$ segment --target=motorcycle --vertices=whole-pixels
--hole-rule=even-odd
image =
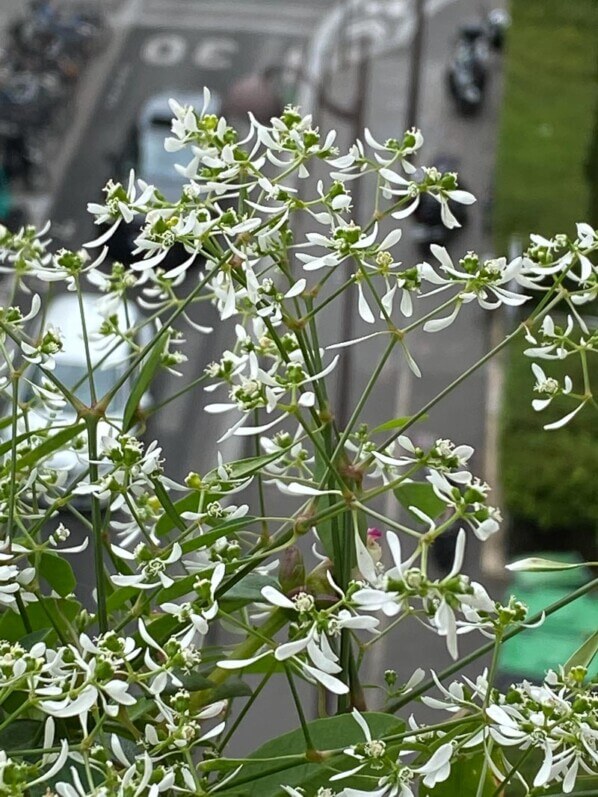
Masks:
[[[48,50],[57,47],[70,53],[76,58],[86,58],[100,50],[106,42],[108,29],[105,19],[99,14],[84,10],[66,11],[56,8],[52,2],[43,0],[31,4],[31,13],[29,17],[18,21],[9,28],[10,37],[17,47],[25,51]]]
[[[510,14],[505,9],[496,8],[489,12],[486,18],[487,37],[494,50],[501,50],[504,46],[506,36],[506,32],[510,26],[511,22]]]
[[[458,111],[463,115],[472,115],[479,111],[483,102],[484,94],[488,73],[489,49],[489,44],[483,25],[469,23],[460,28],[446,73],[448,89]]]

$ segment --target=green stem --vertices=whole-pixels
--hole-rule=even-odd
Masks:
[[[253,692],[251,696],[239,713],[227,731],[225,735],[220,741],[218,745],[218,752],[222,752],[234,734],[236,730],[270,679],[277,662],[273,661],[270,668],[266,673],[258,686]]]
[[[264,638],[272,640],[274,636],[287,623],[287,618],[283,610],[275,609],[264,623],[256,630],[259,634],[249,636],[235,647],[229,658],[234,659],[244,659],[252,657],[264,643]],[[217,667],[209,674],[209,679],[217,686],[223,684],[236,671],[223,669]],[[191,708],[195,710],[210,700],[210,696],[203,692],[196,692],[191,695]]]
[[[92,407],[96,404],[97,400],[94,377],[94,370],[90,351],[87,327],[80,284],[79,279],[75,279],[75,283],[80,316],[84,347],[88,376],[90,387],[90,395]]]
[[[161,341],[162,337],[168,333],[173,323],[187,308],[193,301],[205,286],[215,275],[231,254],[228,251],[198,283],[184,300],[178,306],[160,329],[144,347],[140,351],[113,386],[105,395],[101,400],[107,407],[112,399],[127,381],[135,370],[143,361],[149,352]]]
[[[596,578],[537,613],[527,621],[527,624],[534,624],[541,620],[543,616],[549,616],[575,600],[598,587],[598,578]],[[465,667],[470,663],[493,650],[495,642],[491,641],[447,667],[437,675],[438,680],[442,681]],[[403,697],[390,704],[386,710],[389,713],[394,713],[407,704],[424,694],[435,686],[435,681],[430,678]],[[526,630],[527,625],[520,625],[504,632],[503,642]]]
[[[296,709],[300,723],[306,746],[306,752],[316,749],[312,740],[310,734],[304,711],[302,705],[301,700],[298,694],[290,668],[286,662],[284,665],[285,672],[289,685],[291,693]]]
[[[534,747],[529,747],[520,757],[507,774],[505,778],[492,793],[491,797],[502,797],[506,785],[510,782],[512,778],[518,771],[533,751]]]
[[[442,390],[438,393],[417,412],[409,418],[403,426],[389,437],[379,448],[384,449],[420,419],[424,416],[438,403],[505,347],[520,334],[526,328],[523,323],[499,343],[490,350],[479,360],[471,366]]]
[[[17,592],[15,598],[19,613],[23,622],[25,629],[28,634],[32,633],[32,628],[25,605],[23,601],[22,597],[19,592]]]
[[[492,739],[490,739],[488,743],[488,750],[484,744],[484,757],[475,797],[483,797],[485,790],[486,781],[488,769],[488,757],[491,753],[492,747]]]
[[[380,513],[377,512],[371,508],[357,501],[356,506],[368,515],[381,521],[386,525],[399,531],[403,532],[420,540],[423,535],[420,533],[388,518]]]
[[[98,612],[98,621],[100,634],[108,632],[108,620],[106,602],[107,598],[106,591],[103,554],[102,523],[100,500],[98,496],[91,494],[91,514],[94,558],[94,565],[96,584]],[[89,416],[86,422],[88,442],[90,483],[97,483],[99,477],[97,436],[98,418]]]
[[[11,427],[11,452],[8,516],[7,521],[6,537],[9,542],[12,538],[15,514],[16,494],[16,477],[17,455],[17,429],[18,407],[18,390],[19,376],[15,371],[12,376],[12,385],[13,389],[12,398]]]

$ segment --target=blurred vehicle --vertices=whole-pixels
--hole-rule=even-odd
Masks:
[[[581,645],[594,633],[598,624],[598,596],[589,593],[580,597],[548,617],[539,627],[529,629],[505,642],[501,649],[499,664],[499,678],[502,685],[526,679],[541,683],[547,669],[555,669],[564,664]],[[566,570],[542,572],[515,572],[504,603],[513,595],[528,606],[528,616],[532,616],[566,596],[592,579],[592,574],[587,566]],[[575,553],[550,552],[534,554],[539,557],[571,563],[579,563],[583,560]],[[598,657],[590,667],[589,677],[598,676]]]
[[[165,151],[164,140],[170,133],[173,114],[169,105],[169,98],[174,97],[183,105],[190,105],[200,110],[203,105],[203,93],[171,91],[152,96],[141,107],[135,125],[130,131],[121,154],[111,158],[115,178],[126,184],[130,170],[134,169],[137,176],[156,187],[166,200],[174,202],[179,199],[186,179],[176,171],[175,164],[183,162],[185,156],[180,152]],[[110,256],[126,264],[133,260],[131,253],[135,247],[134,241],[139,232],[139,224],[135,220],[128,224],[122,223],[108,242]],[[175,246],[163,262],[164,267],[175,265],[187,257],[181,246]],[[220,114],[221,104],[218,95],[212,94],[207,113]]]
[[[460,228],[450,229],[445,226],[442,221],[440,203],[428,193],[422,193],[419,204],[412,217],[414,223],[412,231],[412,235],[416,243],[427,253],[431,244],[444,245],[458,233]],[[448,172],[458,172],[460,160],[455,156],[448,154],[439,154],[433,161],[433,166],[443,173]],[[466,206],[449,200],[449,208],[462,227],[466,225],[468,216]],[[466,186],[460,182],[460,188],[468,190]]]
[[[56,296],[47,305],[45,324],[60,329],[63,337],[63,349],[55,357],[54,375],[88,407],[92,400],[81,318],[77,294],[68,293]],[[84,292],[82,299],[95,392],[98,399],[105,395],[124,376],[134,352],[130,344],[99,336],[98,332],[104,321],[96,306],[98,295]],[[28,414],[27,428],[31,430],[52,427],[55,415],[57,425],[74,423],[76,412],[68,403],[58,411],[49,409],[36,398],[35,387],[44,385],[46,378],[44,369],[32,364],[25,372],[25,377],[21,382],[22,389],[21,402],[33,402]],[[99,423],[98,436],[114,435],[114,425],[121,429],[126,404],[132,388],[132,379],[130,375],[115,395],[106,412],[106,418]],[[156,329],[150,324],[142,325],[143,318],[136,305],[121,303],[115,311],[120,329],[139,327],[136,342],[143,347],[149,343]],[[86,461],[73,450],[57,452],[46,461],[47,466],[68,471],[67,485],[83,477],[87,469]],[[140,400],[140,410],[148,409],[152,404],[152,397],[148,390]],[[85,504],[88,499],[82,497],[81,504]]]
[[[61,40],[57,39],[47,47],[34,49],[20,45],[13,40],[0,48],[0,70],[17,73],[30,72],[67,85],[78,79],[83,67],[83,60],[75,57]]]
[[[511,17],[507,10],[501,8],[497,8],[490,11],[485,19],[488,39],[491,45],[494,49],[499,50],[503,48],[507,31],[511,23]]]
[[[41,130],[36,126],[4,122],[0,124],[0,167],[11,186],[20,181],[25,189],[35,190],[47,186],[48,172],[46,160],[41,143]]]
[[[40,50],[51,50],[58,42],[74,55],[85,57],[97,52],[104,46],[107,40],[109,29],[105,18],[102,14],[82,8],[62,7],[51,0],[35,0],[29,4],[29,15],[13,23],[8,30],[12,41],[21,49],[29,51]]]
[[[470,115],[479,111],[483,102],[488,72],[489,50],[489,43],[483,23],[467,23],[460,28],[454,45],[446,72],[447,85],[458,112],[463,115]]]
[[[9,181],[2,167],[0,165],[0,224],[12,232],[16,232],[27,223],[27,216],[24,210],[19,206],[14,204]]]

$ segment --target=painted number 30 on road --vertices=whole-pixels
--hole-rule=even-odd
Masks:
[[[181,35],[173,34],[161,34],[148,38],[144,43],[141,50],[141,56],[143,61],[148,64],[163,67],[175,66],[181,63],[188,55],[189,50],[191,50],[191,62],[202,69],[216,70],[227,69],[232,65],[233,56],[238,52],[238,43],[230,37],[216,37],[202,38],[197,44],[193,45]]]

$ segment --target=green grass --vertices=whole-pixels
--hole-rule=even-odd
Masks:
[[[598,411],[590,403],[564,428],[545,432],[543,425],[557,420],[575,407],[575,402],[565,397],[555,399],[548,408],[540,412],[533,411],[531,400],[539,395],[533,392],[535,379],[531,371],[531,360],[522,354],[527,345],[522,338],[512,344],[507,365],[501,429],[500,457],[503,504],[512,519],[511,548],[517,552],[535,550],[578,550],[587,558],[594,558],[598,527],[598,491],[595,486],[598,469]],[[573,392],[584,393],[579,356],[571,356],[562,361],[539,361],[546,374],[562,381],[566,373],[573,379]],[[588,361],[592,385],[598,384],[598,356],[590,355]]]
[[[505,92],[500,128],[496,175],[494,228],[497,251],[505,251],[511,233],[527,236],[531,231],[550,236],[557,232],[572,233],[576,221],[589,220],[591,199],[590,183],[598,181],[598,158],[589,159],[593,139],[598,133],[597,115],[598,109],[598,2],[594,0],[511,0],[513,23],[508,33]]]

